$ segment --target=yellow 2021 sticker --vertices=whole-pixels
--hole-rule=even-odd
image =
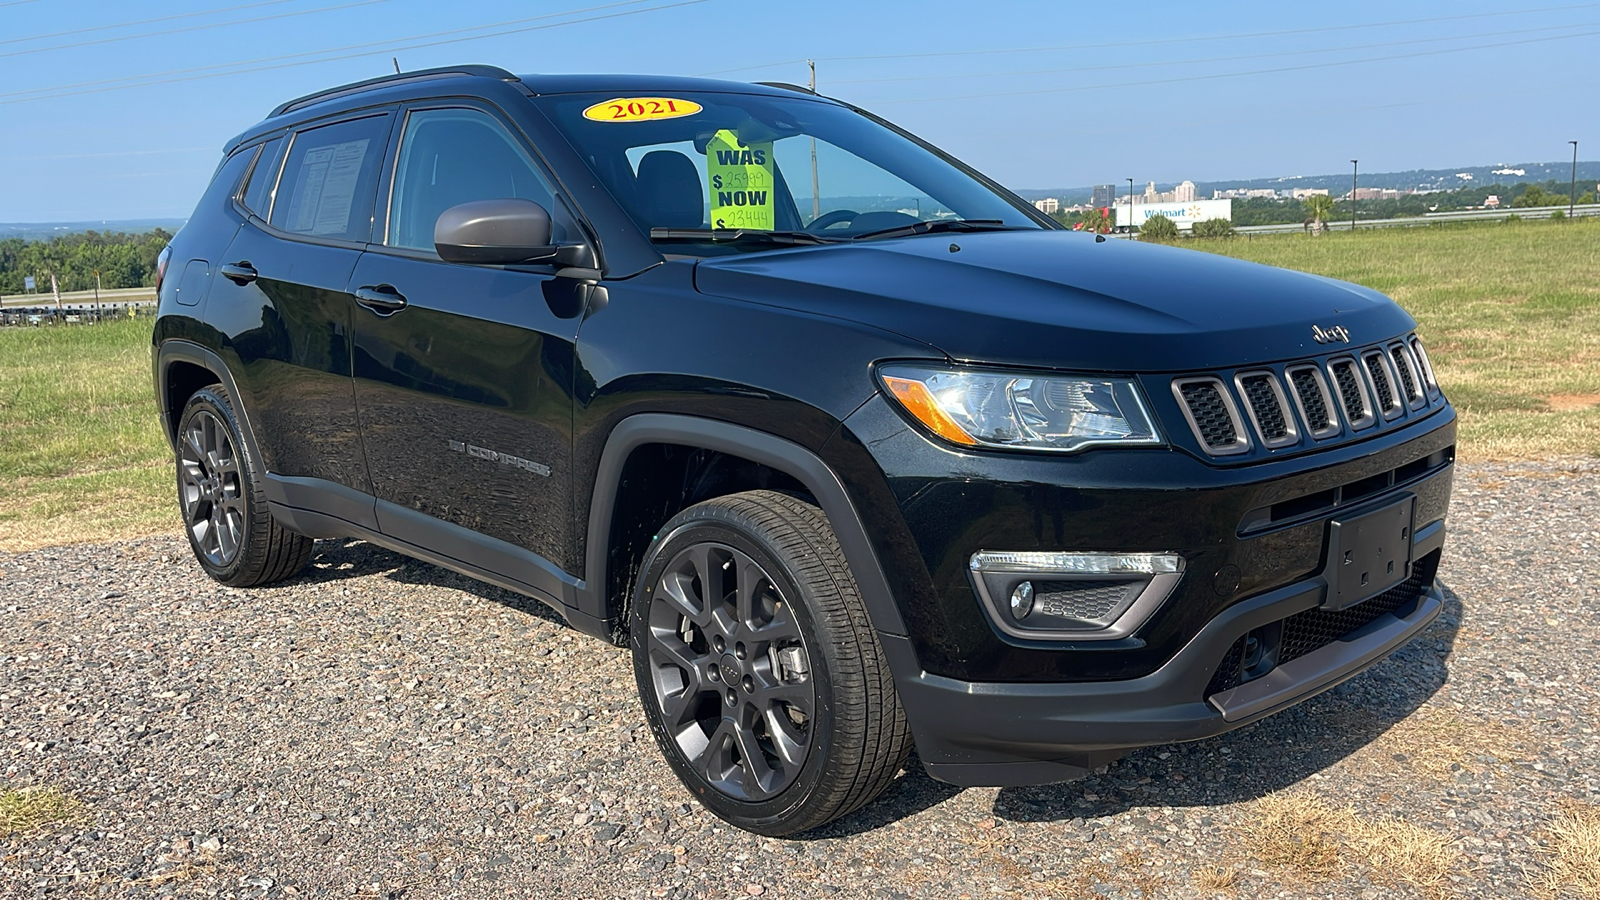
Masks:
[[[775,209],[773,191],[775,180],[772,142],[741,143],[733,131],[725,129],[716,132],[708,143],[706,152],[709,178],[709,203],[712,228],[771,230],[775,229]]]
[[[635,97],[631,98],[617,98],[593,105],[584,110],[583,115],[590,120],[611,123],[653,121],[694,115],[702,110],[702,105],[689,100],[658,97]]]

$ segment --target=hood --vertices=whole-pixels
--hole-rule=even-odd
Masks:
[[[1332,279],[1234,260],[1209,253],[1059,231],[1021,231],[929,235],[705,259],[696,266],[697,289],[709,294],[833,316],[884,329],[936,347],[954,359],[967,362],[1124,372],[1189,371],[1308,357],[1344,346],[1315,344],[1311,326],[1344,326],[1354,347],[1403,334],[1415,324],[1409,315],[1377,291]]]

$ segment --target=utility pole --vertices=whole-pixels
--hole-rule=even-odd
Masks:
[[[813,191],[813,222],[820,216],[820,198],[818,172],[816,139],[813,135],[810,139],[811,176]],[[806,59],[809,71],[809,89],[814,94],[816,90],[816,73],[814,60]]]
[[[1131,230],[1133,223],[1133,202],[1134,178],[1127,178],[1129,184],[1128,203],[1129,212],[1126,227]]]
[[[95,283],[95,300],[96,314],[95,321],[99,322],[102,316],[100,297],[101,279],[99,269],[94,269]]]
[[[1569,190],[1569,211],[1568,216],[1570,220],[1573,216],[1575,211],[1576,187],[1576,168],[1578,149],[1578,141],[1573,140],[1568,142],[1573,145],[1573,158],[1571,180],[1571,184]]]
[[[1356,221],[1357,186],[1358,170],[1358,160],[1352,158],[1351,162],[1353,167],[1352,178],[1351,205],[1351,230],[1355,231],[1357,226]]]

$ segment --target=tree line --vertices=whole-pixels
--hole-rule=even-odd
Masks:
[[[173,236],[160,228],[148,232],[134,233],[89,231],[58,236],[44,241],[26,241],[20,238],[0,239],[0,294],[16,294],[25,291],[25,276],[34,276],[38,293],[48,295],[53,273],[62,292],[93,290],[96,286],[96,271],[99,275],[99,287],[106,289],[154,286],[157,257]]]

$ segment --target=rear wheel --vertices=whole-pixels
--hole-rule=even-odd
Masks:
[[[719,498],[689,508],[669,522],[647,556],[633,599],[631,638],[637,680],[649,723],[668,761],[684,784],[713,812],[741,828],[776,837],[808,830],[851,812],[878,796],[904,764],[911,741],[889,670],[835,536],[820,509],[796,497],[757,490]]]
[[[192,394],[180,417],[176,437],[176,471],[179,502],[187,535],[197,560],[212,578],[226,585],[241,587],[261,585],[291,577],[305,567],[313,551],[314,540],[285,529],[271,518],[262,488],[259,463],[249,455],[229,393],[220,385],[211,385]]]

